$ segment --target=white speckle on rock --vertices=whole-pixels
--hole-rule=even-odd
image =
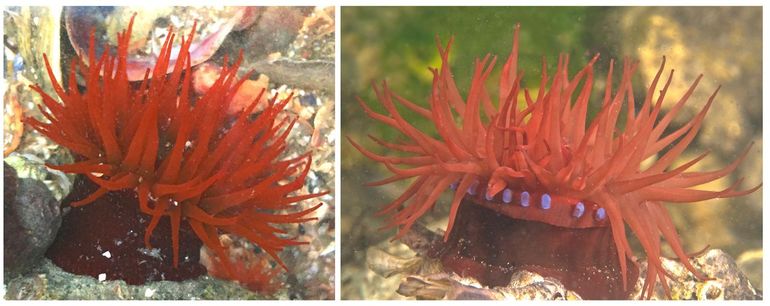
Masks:
[[[108,251],[104,251],[106,252],[102,253],[102,257],[103,256],[107,258],[111,258],[111,253]]]
[[[102,273],[98,275],[98,278],[99,282],[104,282],[106,279],[106,273]]]
[[[147,288],[144,293],[144,297],[147,298],[149,298],[153,296],[156,291],[156,290],[149,288]]]

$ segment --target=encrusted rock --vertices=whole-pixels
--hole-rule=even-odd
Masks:
[[[445,300],[577,300],[582,299],[575,292],[568,290],[557,280],[550,278],[545,278],[535,273],[523,271],[512,274],[511,282],[508,286],[491,288],[483,286],[471,278],[462,278],[455,274],[442,273],[424,276],[418,275],[407,276],[400,285],[397,291],[401,295],[418,299]]]
[[[416,273],[418,270],[420,265],[423,261],[421,257],[404,258],[389,254],[383,250],[375,247],[370,247],[367,251],[367,267],[379,275],[387,278],[388,277],[398,274],[407,273]]]
[[[675,280],[667,280],[671,290],[671,298],[678,300],[762,300],[762,294],[752,286],[748,278],[738,267],[734,259],[723,251],[718,249],[713,249],[692,259],[691,262],[695,268],[711,279],[702,282],[693,276],[679,261],[661,258],[665,270],[673,276]],[[640,289],[643,282],[647,266],[645,262],[641,264],[640,275],[642,275],[637,283],[637,290],[633,297],[638,298]],[[666,299],[665,293],[660,285],[658,285],[651,299]]]

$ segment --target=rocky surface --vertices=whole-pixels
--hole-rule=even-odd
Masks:
[[[52,7],[9,7],[3,11],[3,21],[5,38],[4,59],[5,67],[13,67],[13,69],[5,69],[4,77],[8,86],[4,101],[5,109],[14,109],[13,104],[18,104],[19,110],[23,115],[18,117],[34,117],[42,121],[43,117],[36,105],[42,104],[42,97],[28,87],[33,84],[39,84],[47,92],[53,92],[53,88],[48,80],[48,76],[43,59],[43,52],[47,55],[53,74],[61,80],[61,69],[59,64],[62,57],[59,28],[62,7],[50,6]],[[25,129],[23,135],[19,135],[18,144],[14,151],[21,154],[32,154],[45,161],[54,162],[62,155],[69,155],[52,141],[36,132]],[[10,120],[4,122],[4,126],[7,131],[8,125],[14,122]],[[9,151],[3,156],[8,156]],[[72,56],[65,54],[66,57]]]
[[[566,288],[556,279],[546,277],[527,271],[519,271],[513,274],[509,285],[500,287],[485,287],[472,278],[461,277],[451,272],[446,272],[438,261],[424,255],[427,245],[420,242],[430,241],[435,234],[418,227],[414,234],[407,234],[405,241],[412,248],[407,248],[402,243],[391,243],[370,247],[367,253],[367,264],[373,276],[373,282],[366,288],[378,298],[405,298],[439,300],[577,300],[582,299],[578,294]],[[664,268],[673,278],[666,281],[671,289],[671,299],[678,300],[753,300],[762,299],[762,293],[753,287],[747,277],[738,267],[734,259],[721,250],[713,249],[691,259],[691,263],[711,279],[703,281],[697,279],[679,261],[662,258]],[[663,300],[669,299],[659,283],[650,299]],[[640,299],[644,278],[640,277],[631,295],[631,299]],[[640,275],[644,276],[647,268],[646,260],[640,260]],[[383,293],[387,290],[392,290],[391,294]]]
[[[679,261],[661,258],[665,270],[674,277],[667,282],[671,288],[671,298],[675,300],[761,300],[763,296],[761,292],[754,287],[744,273],[740,269],[733,258],[720,249],[712,249],[699,256],[693,257],[690,261],[696,269],[702,272],[711,279],[703,281],[696,279]],[[641,263],[640,279],[636,287],[636,293],[632,295],[638,299],[646,268],[646,260]],[[667,299],[661,286],[657,286],[651,299]]]
[[[235,283],[204,276],[197,279],[180,282],[160,281],[138,286],[127,285],[124,281],[100,281],[96,278],[70,274],[60,269],[49,260],[45,259],[26,275],[7,280],[5,299],[12,300],[39,300],[43,299],[66,300],[92,300],[99,299],[122,300],[187,300],[204,299],[208,300],[245,299],[263,299],[264,297],[241,287]],[[274,298],[287,298],[287,294],[285,290],[277,293]]]
[[[335,208],[334,199],[337,195],[334,184],[336,174],[334,167],[336,136],[334,91],[320,85],[308,86],[310,82],[323,80],[314,79],[312,75],[321,74],[326,75],[326,71],[333,74],[333,70],[315,70],[301,63],[302,70],[284,70],[284,76],[306,71],[305,80],[299,83],[291,83],[292,79],[270,74],[271,82],[276,81],[271,90],[271,94],[278,94],[280,99],[291,93],[295,96],[284,113],[299,118],[287,141],[288,146],[285,158],[291,158],[308,151],[312,152],[312,166],[300,194],[318,193],[329,191],[327,195],[301,202],[302,208],[307,209],[320,202],[324,204],[314,213],[318,220],[298,225],[287,226],[287,231],[308,244],[288,248],[280,255],[289,268],[285,276],[289,299],[334,299],[335,283]],[[309,14],[291,45],[282,53],[285,60],[300,63],[308,62],[308,56],[334,62],[334,48],[315,48],[320,44],[325,46],[329,44],[334,45],[334,32],[322,31],[318,30],[331,26],[333,30],[334,19],[323,19],[325,22],[313,22],[321,16],[334,16],[334,7],[317,7]]]

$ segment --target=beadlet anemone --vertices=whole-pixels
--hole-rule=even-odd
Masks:
[[[728,166],[715,171],[697,172],[687,170],[707,156],[707,152],[677,167],[671,166],[695,137],[719,89],[715,90],[701,111],[684,125],[669,132],[669,125],[687,102],[700,80],[700,75],[666,115],[661,109],[673,75],[673,69],[660,87],[665,65],[665,57],[638,110],[631,81],[638,64],[624,60],[621,79],[613,94],[614,61],[610,61],[601,107],[592,120],[588,119],[589,100],[594,82],[593,67],[599,57],[598,53],[573,77],[568,76],[569,56],[561,55],[554,75],[549,75],[544,61],[537,94],[521,87],[523,72],[517,71],[519,25],[514,33],[512,50],[502,69],[495,105],[485,86],[497,57],[477,58],[471,84],[465,97],[460,94],[449,66],[449,52],[453,39],[445,47],[436,39],[442,63],[439,69],[432,69],[433,81],[427,109],[394,93],[385,82],[373,89],[387,113],[376,113],[359,98],[359,103],[368,116],[400,132],[406,141],[392,142],[369,135],[374,142],[396,154],[392,156],[376,153],[349,139],[355,148],[370,159],[381,163],[395,175],[370,184],[375,186],[414,179],[403,193],[376,214],[390,216],[385,227],[399,229],[394,239],[404,236],[419,218],[432,208],[445,190],[453,190],[449,219],[444,237],[445,245],[438,255],[447,269],[461,275],[474,277],[487,286],[506,286],[514,270],[525,269],[556,278],[586,299],[626,299],[638,278],[639,270],[625,230],[629,227],[646,254],[648,267],[641,298],[650,297],[658,279],[669,295],[666,277],[670,277],[661,265],[661,236],[685,267],[701,280],[708,278],[690,264],[664,203],[684,203],[746,195],[762,186],[739,191],[740,180],[728,188],[716,191],[700,190],[695,187],[727,176],[741,163],[749,149]],[[398,104],[433,123],[437,137],[416,128],[397,109]],[[625,106],[625,124],[621,127],[619,117]],[[655,157],[654,162],[646,166],[643,161]]]
[[[39,132],[72,151],[78,161],[64,165],[47,165],[51,168],[87,177],[84,184],[95,186],[70,196],[72,210],[65,218],[61,233],[47,254],[56,264],[73,273],[93,275],[106,274],[106,279],[123,279],[132,285],[151,280],[181,280],[202,274],[206,270],[197,262],[201,243],[214,251],[223,274],[235,276],[228,252],[219,239],[219,234],[228,233],[245,238],[258,246],[285,268],[278,254],[284,247],[301,244],[276,225],[314,220],[310,214],[322,204],[301,210],[295,203],[321,194],[293,195],[303,186],[311,165],[309,152],[287,160],[281,157],[287,146],[286,140],[296,120],[279,114],[292,98],[260,100],[264,91],[236,116],[228,116],[227,109],[239,87],[249,76],[237,77],[240,58],[230,66],[227,59],[218,79],[205,94],[196,97],[191,91],[191,57],[189,51],[195,32],[195,26],[186,40],[183,36],[173,69],[168,70],[175,34],[170,30],[153,70],[147,69],[142,82],[129,82],[126,71],[127,53],[133,22],[133,16],[127,29],[118,35],[117,51],[95,55],[93,30],[86,64],[77,58],[72,59],[67,89],[56,80],[46,57],[48,73],[60,103],[36,85],[31,87],[42,96],[45,106],[40,109],[47,122],[29,118],[25,121]],[[86,88],[78,87],[76,72],[78,67]],[[252,114],[260,102],[267,104],[259,114]]]

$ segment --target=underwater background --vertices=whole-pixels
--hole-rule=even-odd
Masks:
[[[666,112],[702,72],[704,77],[683,111],[674,121],[672,129],[682,126],[698,112],[718,85],[722,87],[696,139],[678,160],[677,166],[709,149],[712,153],[692,171],[716,170],[732,162],[751,142],[755,142],[745,161],[729,177],[701,187],[707,190],[722,190],[743,176],[743,190],[762,182],[762,8],[670,7],[585,8],[581,7],[484,7],[480,8],[460,7],[346,7],[342,9],[341,77],[342,136],[354,139],[369,149],[376,147],[365,136],[371,134],[397,141],[397,133],[365,116],[355,97],[360,97],[376,111],[383,111],[370,87],[371,82],[387,81],[390,88],[403,97],[420,105],[426,105],[432,79],[427,67],[438,67],[440,60],[434,39],[437,35],[444,45],[454,35],[450,61],[461,94],[465,95],[471,79],[474,59],[490,53],[499,58],[488,84],[496,84],[503,62],[510,51],[514,25],[521,23],[519,69],[525,71],[524,83],[538,84],[543,56],[547,61],[550,74],[555,70],[558,55],[563,52],[570,53],[570,75],[574,75],[596,52],[602,55],[595,66],[596,79],[590,105],[594,114],[599,106],[610,57],[620,61],[625,55],[640,62],[638,72],[633,78],[637,108],[664,55],[667,59],[666,70],[676,69],[664,107]],[[396,230],[380,231],[383,219],[374,216],[374,212],[403,192],[406,181],[370,189],[362,184],[387,177],[389,173],[382,165],[368,160],[343,140],[341,153],[342,187],[341,283],[343,299],[388,299],[401,297],[394,292],[399,283],[395,276],[385,280],[366,267],[366,249],[375,245],[398,247],[388,241]],[[762,193],[762,189],[747,196],[668,206],[687,252],[695,252],[707,246],[724,250],[735,258],[754,286],[762,289]],[[448,214],[448,199],[446,195],[422,221],[431,229],[444,228]],[[416,127],[432,131],[431,122],[421,122],[410,111],[402,111]],[[664,254],[671,255],[670,249],[663,247]]]

